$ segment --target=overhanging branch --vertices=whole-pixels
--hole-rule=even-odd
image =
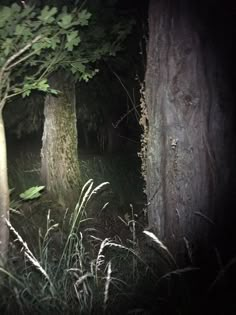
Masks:
[[[8,78],[6,87],[3,98],[0,100],[0,112],[2,111],[6,102],[7,98],[10,88],[10,82],[9,78]]]
[[[35,43],[40,39],[42,38],[42,35],[39,35],[37,36],[29,43],[24,47],[18,51],[18,52],[13,55],[7,60],[2,68],[1,72],[0,73],[1,73],[5,72],[7,68],[11,63],[12,62],[17,58],[20,56],[26,51]]]

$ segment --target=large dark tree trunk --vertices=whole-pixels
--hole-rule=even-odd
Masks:
[[[153,230],[169,247],[175,255],[179,254],[183,258],[185,249],[189,246],[193,249],[207,247],[212,241],[212,230],[216,229],[217,215],[217,206],[226,192],[226,185],[229,176],[228,149],[229,139],[225,138],[230,126],[227,120],[227,111],[222,105],[217,88],[219,83],[216,79],[217,73],[220,71],[216,55],[201,37],[198,28],[198,18],[192,7],[192,1],[151,0],[149,10],[149,37],[146,79],[146,97],[149,125],[147,152],[147,192],[149,205],[148,210],[149,225]]]
[[[41,172],[42,178],[49,192],[56,197],[58,201],[64,204],[65,201],[72,200],[73,193],[75,192],[79,182],[79,172],[77,148],[77,135],[76,118],[75,95],[75,84],[62,73],[58,72],[49,79],[50,86],[60,92],[57,96],[47,95],[45,102],[45,107],[44,111],[45,119],[43,137],[43,144],[41,152],[42,163],[41,166]]]

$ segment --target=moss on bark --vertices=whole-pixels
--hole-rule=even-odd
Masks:
[[[62,72],[58,72],[49,79],[50,86],[55,89],[59,90],[60,92],[57,96],[47,95],[45,102],[45,107],[44,111],[45,119],[43,136],[42,140],[43,144],[41,152],[41,175],[44,183],[49,193],[55,197],[61,203],[66,204],[75,198],[75,193],[78,187],[80,177],[79,170],[77,144],[76,110],[75,103],[75,84],[70,80],[68,80]]]

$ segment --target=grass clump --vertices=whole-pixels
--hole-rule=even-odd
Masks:
[[[89,180],[83,188],[78,202],[73,212],[65,214],[63,222],[61,226],[50,217],[52,212],[48,211],[45,231],[40,230],[38,245],[31,249],[27,243],[11,223],[7,221],[12,237],[11,250],[8,266],[6,270],[1,269],[0,271],[5,280],[1,288],[1,314],[72,314],[76,313],[83,314],[106,314],[111,309],[113,301],[110,297],[111,290],[113,297],[120,294],[127,286],[126,282],[114,276],[119,266],[119,259],[114,259],[114,250],[117,258],[120,254],[127,260],[129,255],[134,255],[134,251],[108,238],[101,240],[86,231],[86,223],[89,219],[86,215],[86,208],[90,200],[109,183],[105,182],[93,189],[93,181]]]
[[[0,288],[0,314],[39,314],[79,314],[84,315],[95,314],[136,314],[149,315],[153,314],[168,315],[212,314],[215,308],[218,315],[236,315],[233,291],[227,285],[226,281],[229,277],[235,289],[235,282],[231,275],[235,273],[235,258],[219,270],[212,277],[208,277],[209,269],[202,270],[193,265],[183,268],[178,266],[171,252],[151,231],[143,231],[144,226],[135,213],[136,205],[129,205],[123,213],[113,211],[114,204],[105,202],[109,194],[102,195],[111,182],[114,191],[113,198],[119,195],[128,203],[139,196],[137,181],[138,175],[124,171],[127,166],[125,161],[93,156],[80,161],[82,179],[87,181],[82,189],[78,202],[72,212],[68,210],[60,212],[56,205],[43,194],[38,200],[22,203],[12,197],[11,210],[11,220],[8,224],[11,231],[11,240],[9,258],[7,269],[0,269],[0,274],[4,280]],[[28,188],[40,184],[36,158],[29,157],[23,161],[18,160],[19,165],[10,164],[10,173],[11,183],[16,185],[16,189],[12,193],[13,197]],[[94,184],[102,181],[103,183],[94,188]],[[95,176],[95,181],[89,179],[91,174]],[[111,219],[112,214],[116,220]]]

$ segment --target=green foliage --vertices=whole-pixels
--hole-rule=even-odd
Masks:
[[[74,31],[69,34],[67,34],[67,42],[65,46],[68,50],[69,51],[73,51],[74,47],[75,47],[79,44],[81,40],[78,34],[78,31]]]
[[[88,25],[88,22],[91,17],[91,13],[90,13],[85,10],[84,10],[80,12],[78,17],[78,21],[79,25],[84,26]]]
[[[20,194],[20,198],[26,201],[29,200],[31,200],[39,198],[41,195],[42,190],[44,190],[45,186],[36,186],[32,187],[28,189],[24,192]]]
[[[206,271],[192,266],[178,268],[168,248],[152,232],[141,233],[144,239],[137,232],[137,223],[133,215],[123,222],[130,230],[126,237],[133,236],[125,242],[117,234],[117,238],[123,241],[115,241],[109,237],[101,239],[95,236],[98,229],[87,229],[85,224],[88,219],[86,215],[90,201],[106,183],[101,184],[93,189],[93,181],[89,180],[82,189],[78,203],[72,213],[66,212],[61,223],[53,218],[52,212],[49,210],[41,226],[32,225],[32,219],[21,213],[12,213],[13,218],[17,219],[15,224],[7,221],[14,242],[10,243],[9,260],[6,268],[0,268],[0,274],[4,275],[5,282],[0,284],[1,304],[1,314],[73,314],[77,313],[82,315],[95,314],[180,314],[185,315],[206,313],[211,314],[215,303],[223,311],[218,314],[232,314],[235,307],[233,271],[229,269],[235,265],[235,257],[210,276],[206,275]],[[33,238],[33,230],[37,235],[37,242],[33,243],[27,241]],[[233,288],[230,288],[227,282],[228,277],[232,279]],[[24,226],[19,222],[22,218],[28,226]],[[127,246],[128,242],[132,245]]]
[[[49,6],[45,6],[43,10],[42,10],[40,15],[38,19],[44,24],[50,24],[55,21],[55,15],[58,11],[56,7],[50,8]]]
[[[37,90],[56,94],[56,90],[51,90],[47,82],[47,77],[53,72],[61,68],[73,74],[74,80],[83,80],[87,81],[95,75],[97,71],[95,64],[97,60],[109,55],[114,56],[121,48],[120,44],[130,31],[128,26],[125,32],[123,23],[110,27],[109,35],[105,35],[105,26],[99,26],[97,21],[87,9],[74,9],[69,12],[65,6],[59,11],[57,7],[52,7],[46,6],[41,10],[29,5],[23,7],[16,4],[9,6],[0,6],[0,101],[4,100],[4,102],[13,97],[20,94],[24,97],[29,95],[32,90]]]
[[[26,78],[24,83],[23,88],[22,97],[25,98],[23,97],[29,96],[32,91],[32,90],[36,90],[44,92],[47,92],[55,95],[58,94],[58,91],[54,89],[50,88],[49,83],[48,85],[47,79],[43,79],[35,81],[33,78]],[[19,88],[15,88],[14,91],[15,93],[20,92],[21,92],[21,89]]]

